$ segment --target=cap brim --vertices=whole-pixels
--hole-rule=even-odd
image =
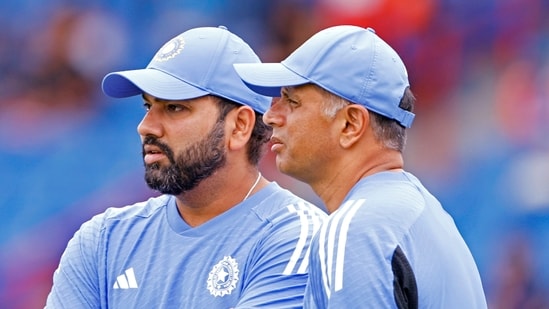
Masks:
[[[295,73],[281,63],[241,63],[233,65],[237,73],[248,87],[255,92],[264,95],[274,97],[279,97],[280,93],[281,87],[299,85],[311,82],[310,81]]]
[[[146,93],[161,99],[172,100],[179,100],[190,99],[203,96],[208,94],[208,92],[174,77],[161,71],[154,69],[142,69],[138,70],[132,70],[116,72],[111,73],[105,76],[102,82],[102,88],[104,93],[110,97],[119,98],[129,97]]]

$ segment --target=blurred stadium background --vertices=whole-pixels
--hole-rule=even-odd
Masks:
[[[163,42],[192,27],[224,25],[250,43],[264,61],[280,61],[312,34],[325,27],[337,24],[352,24],[372,27],[398,51],[407,65],[413,90],[418,98],[416,122],[411,130],[406,155],[407,169],[418,175],[454,217],[477,261],[491,308],[549,308],[549,101],[549,0],[543,0],[232,0],[162,1],[142,0],[21,0],[0,2],[0,213],[4,218],[0,228],[0,308],[42,308],[51,285],[51,277],[66,243],[81,223],[110,206],[120,206],[142,200],[154,194],[143,183],[140,143],[135,129],[143,113],[139,98],[111,101],[100,92],[100,80],[109,71],[144,67]],[[319,202],[308,186],[276,173],[271,154],[262,161],[263,174],[312,201]]]

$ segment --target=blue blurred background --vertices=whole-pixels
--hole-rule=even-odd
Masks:
[[[407,169],[417,175],[453,216],[477,261],[491,308],[549,308],[549,92],[549,0],[275,0],[210,0],[186,1],[118,0],[58,1],[21,0],[0,2],[0,212],[3,218],[0,228],[0,308],[42,308],[51,285],[52,275],[67,241],[85,220],[111,206],[122,206],[156,195],[144,185],[140,143],[135,129],[143,114],[140,98],[110,100],[100,92],[100,80],[110,71],[144,67],[159,47],[172,37],[192,27],[224,25],[247,41],[265,62],[280,61],[316,31],[335,24],[352,24],[372,27],[398,51],[407,65],[413,90],[418,98],[416,122],[410,131],[405,157]],[[271,153],[260,164],[265,175],[313,202],[319,202],[308,186],[277,173]]]

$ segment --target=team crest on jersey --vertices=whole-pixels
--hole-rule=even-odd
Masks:
[[[218,296],[222,297],[230,294],[234,290],[239,279],[239,275],[238,264],[235,259],[229,256],[226,256],[214,266],[210,272],[207,281],[207,287],[211,294],[216,297]]]
[[[173,58],[179,54],[180,54],[184,47],[185,43],[183,37],[179,36],[174,38],[162,46],[162,48],[158,51],[154,57],[154,60],[157,61],[161,62],[166,61]]]

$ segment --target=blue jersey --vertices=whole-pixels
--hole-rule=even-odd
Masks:
[[[301,307],[307,278],[309,245],[313,235],[327,215],[318,208],[283,189],[275,183],[272,183],[233,208],[197,227],[190,227],[179,216],[174,197],[168,195],[152,198],[145,202],[121,208],[110,208],[82,225],[69,242],[54,276],[54,283],[47,300],[46,308],[245,308],[255,307],[268,308]]]
[[[451,217],[415,177],[407,172],[383,172],[364,178],[354,186],[338,210],[333,212],[314,238],[311,246],[309,280],[305,296],[305,308],[453,308],[460,309],[487,308],[486,301],[478,269],[468,248]]]

